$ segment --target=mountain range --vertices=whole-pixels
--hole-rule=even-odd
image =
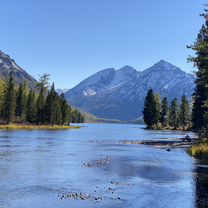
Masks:
[[[73,88],[65,92],[65,96],[70,103],[75,106],[100,118],[126,120],[134,120],[141,117],[143,108],[144,100],[148,89],[153,89],[155,92],[160,93],[161,97],[166,96],[170,101],[176,97],[180,100],[182,95],[186,95],[190,101],[194,90],[194,76],[181,70],[181,69],[163,60],[162,60],[142,72],[130,66],[125,66],[117,70],[113,68],[107,68],[91,76],[83,81]]]
[[[162,95],[167,97],[169,101],[176,97],[180,99],[182,95],[186,95],[190,101],[194,90],[194,76],[181,70],[181,69],[163,60],[162,60],[143,71],[138,71],[132,67],[127,65],[117,70],[113,68],[107,68],[87,78],[71,89],[57,90],[59,93],[64,92],[69,103],[82,110],[101,118],[107,119],[134,120],[141,117],[143,108],[144,100],[147,92],[150,88]],[[30,88],[35,88],[37,81],[14,61],[10,56],[0,51],[0,78],[6,80],[8,77],[10,72],[12,71],[15,81],[19,83],[27,81]]]
[[[30,88],[34,88],[37,82],[36,80],[23,69],[19,66],[18,66],[14,60],[10,58],[10,56],[6,54],[1,51],[0,52],[0,77],[1,79],[6,80],[9,76],[10,72],[14,73],[13,74],[14,80],[19,84],[24,81],[27,81]]]

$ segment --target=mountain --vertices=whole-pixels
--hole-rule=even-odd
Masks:
[[[61,94],[66,92],[70,89],[56,89],[56,92],[59,94]]]
[[[6,54],[1,51],[0,52],[0,78],[6,80],[12,70],[15,81],[19,84],[24,81],[27,81],[30,88],[34,88],[36,84],[37,81],[23,69],[19,66],[18,66],[14,60],[10,58],[10,56]]]
[[[132,66],[126,66],[118,70],[111,68],[103,70],[86,79],[76,86],[65,93],[67,100],[73,105],[85,111],[95,115],[101,118],[125,120],[133,120],[142,116],[144,100],[147,92],[150,88],[162,95],[167,97],[170,102],[176,96],[179,100],[184,93],[190,100],[194,89],[194,76],[183,71],[179,68],[163,60],[162,60],[142,72],[138,72]]]

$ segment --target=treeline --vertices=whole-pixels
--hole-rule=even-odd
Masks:
[[[191,125],[191,117],[189,103],[185,95],[181,97],[181,102],[179,103],[177,98],[173,99],[171,103],[169,104],[167,99],[165,96],[161,101],[160,97],[160,93],[154,94],[154,93],[152,89],[150,89],[147,94],[144,105],[143,116],[144,121],[146,125],[150,128],[168,128],[179,129],[179,128],[184,130],[190,127]]]
[[[63,94],[59,95],[55,90],[54,82],[49,89],[49,75],[45,74],[41,76],[39,81],[37,84],[36,89],[29,89],[27,84],[28,83],[24,82],[19,85],[15,84],[13,76],[11,72],[7,81],[5,82],[1,80],[0,83],[0,118],[2,123],[23,123],[38,124],[63,125],[71,123],[80,123],[84,122],[84,116],[78,110],[71,107],[67,102]]]

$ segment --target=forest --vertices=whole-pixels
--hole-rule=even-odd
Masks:
[[[190,129],[191,125],[191,117],[189,103],[185,95],[182,96],[180,104],[177,98],[174,98],[169,105],[168,100],[166,97],[162,98],[162,102],[160,99],[160,94],[158,93],[154,94],[153,90],[151,88],[146,95],[143,113],[143,117],[145,124],[147,124],[148,128],[165,128],[180,129],[185,130]]]
[[[84,122],[84,117],[80,111],[70,106],[65,98],[63,93],[60,95],[56,92],[54,83],[49,87],[49,75],[45,74],[40,77],[39,81],[34,89],[29,89],[27,82],[23,82],[19,84],[15,83],[14,78],[12,72],[10,72],[9,77],[6,81],[0,80],[0,114],[1,124],[7,124],[16,123],[20,124],[51,125],[69,125],[69,123],[80,123]]]

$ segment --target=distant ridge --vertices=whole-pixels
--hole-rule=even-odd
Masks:
[[[24,81],[27,81],[30,88],[34,88],[36,84],[37,81],[23,69],[19,66],[18,66],[14,60],[10,58],[10,56],[6,54],[1,51],[0,52],[0,77],[1,79],[6,80],[8,77],[11,71],[13,72],[14,80],[19,84]]]
[[[159,92],[162,96],[166,96],[170,101],[176,96],[179,100],[184,93],[190,101],[194,88],[194,76],[181,70],[181,69],[163,60],[161,60],[149,68],[141,72],[136,70],[130,66],[125,66],[120,69],[116,70],[112,68],[105,69],[91,76],[83,81],[73,88],[65,92],[65,96],[72,105],[101,118],[125,120],[133,120],[142,116],[143,103],[148,89],[152,88],[155,92]]]

